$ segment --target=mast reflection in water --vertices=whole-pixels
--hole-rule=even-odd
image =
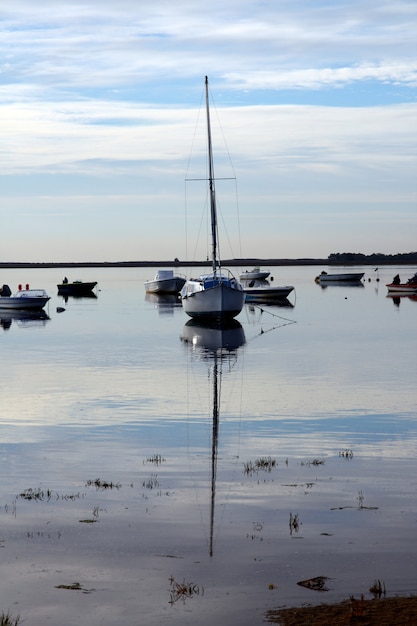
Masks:
[[[181,338],[182,341],[190,346],[195,354],[202,360],[207,362],[212,369],[213,395],[211,442],[211,485],[209,553],[213,557],[213,541],[215,506],[218,444],[219,436],[219,423],[221,399],[221,391],[222,365],[225,360],[230,361],[230,357],[237,357],[238,349],[246,343],[244,329],[239,322],[233,319],[223,323],[204,324],[195,320],[190,320],[185,324]]]

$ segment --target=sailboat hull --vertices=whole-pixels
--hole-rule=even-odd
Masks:
[[[245,296],[243,290],[223,283],[217,285],[206,289],[201,289],[201,284],[196,281],[195,286],[197,290],[193,290],[189,280],[187,291],[182,294],[182,304],[186,314],[195,319],[207,319],[222,320],[231,319],[237,316],[242,310]]]

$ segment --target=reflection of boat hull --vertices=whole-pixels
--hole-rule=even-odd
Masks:
[[[0,311],[0,326],[7,330],[11,325],[13,320],[16,322],[18,326],[25,327],[44,326],[50,319],[44,310],[4,310]]]
[[[325,289],[329,287],[335,287],[340,286],[338,287],[353,288],[364,288],[364,283],[361,281],[331,281],[327,282],[325,281],[321,281],[319,282],[321,289]]]
[[[57,285],[59,295],[84,296],[89,296],[97,285],[97,281],[91,282],[76,281],[71,283],[62,283]]]
[[[145,293],[145,301],[155,304],[158,308],[161,307],[168,307],[170,308],[176,306],[181,306],[181,301],[178,294],[167,294],[149,293]]]
[[[176,294],[180,292],[186,281],[185,277],[179,275],[175,275],[172,270],[159,270],[153,280],[145,281],[145,289],[147,293],[160,294]]]
[[[210,322],[201,323],[191,319],[185,324],[181,338],[184,343],[191,348],[193,352],[206,362],[212,364],[212,372],[210,378],[213,384],[212,409],[211,450],[211,479],[210,512],[209,554],[211,558],[214,553],[214,534],[217,464],[219,433],[219,424],[222,386],[221,382],[223,370],[222,362],[231,358],[235,361],[239,348],[246,342],[243,328],[239,322],[233,319],[221,324]]]
[[[222,324],[204,324],[192,319],[185,324],[181,338],[184,342],[189,344],[206,354],[211,356],[218,351],[225,350],[229,352],[236,350],[246,342],[244,330],[240,323],[236,320],[232,319]]]
[[[145,301],[153,304],[158,311],[160,315],[173,315],[175,307],[181,307],[181,301],[178,294],[169,294],[149,293],[145,293]]]
[[[323,283],[359,283],[362,279],[364,275],[364,272],[356,273],[350,273],[328,274],[323,272],[316,278],[316,282]]]
[[[281,307],[294,308],[294,304],[286,298],[279,298],[272,300],[263,300],[257,301],[256,299],[253,301],[248,301],[247,304],[249,310],[254,309],[255,305],[260,304],[283,308]]]

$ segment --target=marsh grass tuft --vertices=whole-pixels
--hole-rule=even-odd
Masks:
[[[17,617],[13,618],[8,611],[5,615],[5,613],[1,613],[0,616],[0,626],[17,626],[20,622],[20,616],[18,615]]]
[[[386,597],[386,589],[384,581],[382,581],[378,579],[376,579],[373,584],[369,589],[370,593],[374,594],[374,598],[381,598],[382,596]]]
[[[313,459],[312,461],[308,461],[304,462],[304,461],[301,462],[301,466],[317,466],[324,465],[325,463],[325,461],[321,459]]]
[[[294,515],[290,512],[289,526],[290,530],[290,535],[294,534],[293,533],[293,532],[298,533],[300,524],[298,512]]]
[[[52,492],[49,488],[45,491],[39,488],[35,489],[29,488],[20,493],[19,496],[21,498],[28,501],[34,500],[35,501],[45,501],[43,500],[49,501],[52,496]]]
[[[346,458],[344,459],[351,460],[353,457],[353,451],[349,449],[347,449],[339,451],[339,457]]]
[[[364,506],[364,496],[362,491],[361,489],[358,493],[358,498],[357,496],[358,504],[358,509],[361,510],[377,510],[378,508],[379,507],[374,507]]]
[[[146,460],[147,463],[152,463],[156,465],[158,465],[165,461],[165,459],[159,454],[155,454],[151,457],[148,457]]]
[[[244,470],[243,470],[246,475],[250,476],[257,472],[262,471],[271,472],[273,468],[275,468],[277,464],[275,459],[273,459],[269,456],[267,457],[262,457],[253,461],[255,462],[250,461],[244,464]]]
[[[159,487],[159,483],[157,479],[157,475],[152,474],[148,480],[147,481],[143,481],[142,486],[146,488],[151,490],[152,489]]]
[[[95,486],[97,490],[118,489],[122,488],[120,483],[116,483],[104,481],[99,478],[98,478],[94,480],[89,480],[85,483],[87,487],[91,486]]]

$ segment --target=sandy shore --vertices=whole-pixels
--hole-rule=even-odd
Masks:
[[[323,604],[313,607],[291,608],[285,608],[268,611],[266,618],[267,623],[276,624],[283,626],[345,626],[349,625],[374,626],[403,626],[407,625],[414,626],[417,622],[417,597],[402,597],[367,600],[346,600],[337,604],[329,605]]]

